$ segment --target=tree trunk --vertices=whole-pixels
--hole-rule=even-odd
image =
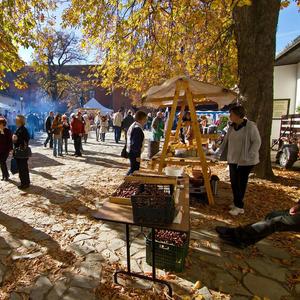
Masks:
[[[280,0],[252,0],[252,6],[235,7],[233,11],[234,28],[238,53],[238,64],[239,86],[241,94],[244,98],[244,104],[246,108],[248,118],[256,122],[262,138],[262,145],[260,151],[260,159],[261,163],[255,169],[256,175],[261,178],[265,178],[269,179],[273,177],[273,173],[271,165],[270,148],[270,141],[272,121],[273,101],[273,76],[275,55],[276,35],[276,31],[280,7]]]

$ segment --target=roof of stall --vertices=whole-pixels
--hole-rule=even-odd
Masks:
[[[156,86],[151,87],[147,92],[143,98],[143,105],[153,107],[170,106],[172,105],[176,89],[179,83],[186,83],[191,91],[195,105],[202,104],[217,103],[219,108],[220,108],[231,103],[237,98],[237,94],[229,90],[222,87],[199,81],[193,80],[186,76],[177,76],[165,81],[162,85]],[[183,88],[180,90],[178,104],[180,106],[182,101],[185,97],[185,92]]]

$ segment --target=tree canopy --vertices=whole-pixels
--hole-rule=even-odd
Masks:
[[[150,86],[175,75],[186,74],[194,78],[231,87],[237,82],[237,51],[233,31],[233,24],[232,11],[235,6],[251,5],[251,0],[177,0],[167,1],[153,0],[149,1],[141,0],[118,1],[88,0],[84,2],[77,0],[72,0],[69,8],[64,12],[64,26],[78,26],[82,28],[85,38],[82,44],[83,48],[92,43],[98,50],[98,59],[99,65],[92,70],[96,78],[102,77],[102,85],[108,88],[119,86],[132,91],[143,92]],[[289,5],[290,1],[282,1],[283,6]]]
[[[195,78],[220,83],[226,86],[232,86],[236,81],[236,50],[232,34],[231,14],[230,7],[223,1],[208,1],[186,0],[164,1],[143,1],[139,0],[127,1],[97,1],[89,0],[84,3],[74,0],[64,16],[64,23],[69,25],[82,27],[84,34],[86,38],[83,43],[84,48],[88,42],[99,48],[98,55],[99,66],[93,68],[95,77],[102,76],[102,84],[106,87],[120,87],[139,92],[144,91],[151,85],[175,75],[182,74],[187,74]]]
[[[18,1],[6,0],[2,0],[0,4],[0,81],[0,89],[6,88],[7,86],[5,79],[6,72],[13,71],[11,72],[16,72],[22,68],[25,64],[23,60],[20,57],[18,52],[20,47],[28,48],[29,47],[35,47],[36,35],[35,36],[36,30],[39,24],[44,21],[45,15],[44,13],[50,8],[54,7],[54,1],[50,0],[24,0]],[[15,82],[17,87],[21,88],[23,85],[22,75],[20,75]]]

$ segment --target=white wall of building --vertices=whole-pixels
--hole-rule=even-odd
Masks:
[[[296,113],[296,109],[297,105],[300,105],[300,63],[296,64],[281,66],[275,66],[274,71],[274,99],[290,99],[289,114],[293,114]],[[280,130],[280,120],[273,120],[272,127],[271,140],[279,138]]]
[[[296,95],[295,111],[296,112],[297,107],[300,107],[300,61],[297,65],[297,80]]]

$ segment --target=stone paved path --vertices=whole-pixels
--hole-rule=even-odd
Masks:
[[[108,263],[125,265],[124,228],[120,225],[98,222],[89,217],[91,210],[96,209],[121,181],[128,167],[127,162],[119,157],[123,144],[114,145],[111,133],[106,143],[100,145],[93,140],[84,146],[85,152],[83,158],[75,158],[68,156],[61,158],[54,158],[49,149],[44,149],[41,145],[42,138],[36,142],[33,148],[34,155],[30,162],[32,186],[26,193],[17,190],[18,177],[14,175],[9,183],[0,182],[0,299],[65,300],[77,299],[81,300],[100,299],[94,289],[105,281],[103,269]],[[277,248],[268,240],[260,242],[257,246],[242,251],[220,243],[213,229],[216,223],[211,221],[208,226],[192,226],[190,251],[186,270],[171,280],[178,296],[187,295],[196,281],[212,290],[230,295],[221,299],[252,299],[254,295],[274,300],[281,299],[300,299],[300,283],[290,286],[288,278],[300,269],[300,259],[283,249]],[[132,244],[131,249],[133,270],[139,272],[151,272],[151,267],[145,263],[145,240],[136,226],[132,231],[132,237],[137,237]],[[199,210],[192,209],[192,220],[206,217]],[[139,282],[134,285],[144,288],[151,286]],[[162,271],[158,271],[161,276],[166,274]]]

